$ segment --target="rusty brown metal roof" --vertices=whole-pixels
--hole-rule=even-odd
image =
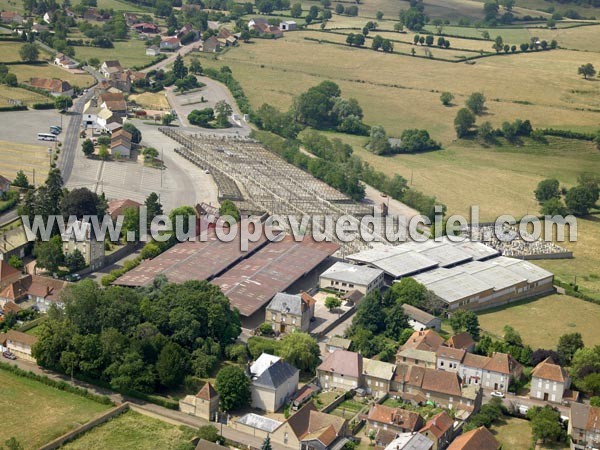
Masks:
[[[197,241],[180,243],[151,260],[145,260],[138,266],[117,279],[113,284],[117,285],[135,287],[145,286],[151,283],[157,275],[164,274],[170,282],[181,283],[190,280],[209,280],[217,276],[243,258],[265,245],[267,241],[264,234],[255,242],[248,244],[248,251],[245,252],[241,250],[239,238],[229,242],[221,242],[213,231],[209,231],[206,242]]]
[[[272,299],[276,293],[283,292],[301,277],[314,269],[329,256],[336,252],[340,246],[331,242],[316,242],[310,238],[306,237],[298,243],[289,235],[278,242],[272,242],[240,262],[221,276],[215,279],[213,283],[221,287],[222,291],[230,300],[232,306],[238,308],[242,316],[249,317]]]

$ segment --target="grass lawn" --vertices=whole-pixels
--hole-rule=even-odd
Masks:
[[[493,425],[490,429],[502,446],[503,449],[520,450],[527,450],[531,448],[532,439],[530,423],[527,420],[513,417],[505,417],[497,424]],[[536,447],[537,450],[564,449],[569,449],[568,445],[554,444],[556,445],[541,445]]]
[[[0,398],[0,409],[4,411],[3,425],[0,429],[0,443],[14,436],[27,449],[37,448],[72,429],[90,420],[99,413],[108,409],[110,405],[103,405],[94,401],[44,385],[36,381],[21,377],[4,370],[0,370],[0,383],[2,394]]]
[[[166,450],[175,449],[182,444],[189,441],[193,434],[192,429],[182,429],[155,419],[132,411],[128,411],[104,424],[94,428],[77,439],[63,447],[66,450],[86,450],[90,449],[99,450],[136,450],[157,449]]]
[[[146,49],[145,42],[135,37],[129,40],[114,42],[114,48],[106,49],[95,47],[75,47],[75,57],[81,59],[88,59],[93,57],[97,58],[101,61],[113,59],[118,59],[124,68],[131,68],[134,66],[140,66],[149,62],[154,58],[145,54]]]
[[[561,335],[568,333],[577,332],[581,333],[586,346],[600,345],[600,336],[597,331],[597,325],[600,320],[600,306],[571,296],[554,294],[539,299],[514,303],[507,306],[486,311],[478,314],[480,325],[484,331],[495,337],[502,337],[504,325],[510,325],[521,334],[523,341],[534,349],[541,348],[555,348]]]
[[[18,171],[22,169],[29,178],[30,182],[33,182],[33,175],[34,169],[39,177],[43,177],[47,172],[49,168],[49,162],[47,146],[34,145],[14,143],[0,140],[0,173],[12,180]]]
[[[148,13],[146,10],[131,3],[126,2],[117,0],[98,0],[97,2],[98,8],[105,9],[113,9],[116,11],[139,12],[143,12]]]
[[[331,414],[349,419],[353,417],[362,409],[366,406],[366,405],[358,401],[351,399],[343,401],[337,408],[330,412]]]

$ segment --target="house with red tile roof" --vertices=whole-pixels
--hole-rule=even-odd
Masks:
[[[561,402],[565,392],[570,388],[571,380],[566,370],[562,367],[554,362],[553,358],[549,357],[537,365],[531,373],[531,385],[529,397],[546,401],[557,403]]]
[[[423,418],[416,412],[398,408],[394,408],[381,404],[372,404],[367,417],[367,426],[369,431],[377,431],[381,429],[398,433],[418,431],[424,424]],[[388,445],[386,443],[377,445]]]
[[[499,450],[501,446],[494,436],[485,426],[481,426],[458,437],[449,445],[448,450]]]
[[[143,204],[130,199],[118,199],[116,200],[110,200],[107,205],[107,214],[109,214],[113,220],[117,220],[118,217],[124,215],[126,209],[132,208],[139,209]]]
[[[307,449],[331,449],[335,446],[341,447],[343,442],[349,434],[347,420],[341,417],[317,411],[316,407],[313,402],[309,402],[287,420],[274,431],[270,435],[271,441],[293,449],[309,448]]]
[[[469,352],[473,352],[475,347],[475,341],[469,333],[465,332],[461,332],[451,337],[446,341],[444,345],[452,348],[461,349]]]
[[[424,435],[434,442],[433,450],[445,450],[453,438],[455,433],[454,419],[446,412],[442,411],[431,418],[426,423],[419,431],[419,433]]]
[[[410,365],[398,365],[392,384],[392,391],[390,395],[399,397],[414,404],[432,403],[441,407],[464,411],[469,414],[478,410],[481,404],[482,396],[481,389],[477,386],[464,386],[457,373]]]
[[[509,386],[513,379],[517,379],[521,377],[523,372],[523,366],[514,359],[510,354],[495,352],[483,368],[482,377],[482,387],[489,389],[498,390],[502,392],[507,392]]]
[[[0,292],[0,305],[3,309],[10,308],[12,303],[22,309],[21,304],[27,303],[26,308],[34,305],[40,312],[46,312],[52,303],[62,308],[63,304],[60,300],[60,292],[69,284],[65,281],[52,278],[28,274],[8,284]]]
[[[54,96],[72,96],[74,92],[72,86],[68,82],[61,80],[55,79],[41,78],[33,77],[29,81],[25,83],[33,87],[46,91]]]

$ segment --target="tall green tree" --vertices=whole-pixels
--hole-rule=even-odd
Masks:
[[[186,374],[189,370],[190,361],[188,356],[184,349],[175,343],[168,343],[162,348],[156,364],[156,368],[159,380],[162,385],[169,388],[173,388],[179,386],[183,381]]]
[[[480,115],[484,112],[486,99],[483,93],[478,92],[474,92],[469,96],[465,102],[466,105],[473,114]]]
[[[38,60],[39,56],[39,51],[36,45],[31,43],[24,43],[19,51],[22,61],[27,62],[34,62]]]
[[[29,188],[30,184],[27,175],[22,171],[24,170],[19,170],[11,184],[14,186],[22,188]]]
[[[468,311],[463,309],[460,309],[453,313],[449,321],[454,333],[457,333],[465,331],[471,335],[474,340],[479,340],[480,334],[480,328],[478,318],[476,314],[472,311]]]
[[[584,348],[584,343],[581,334],[577,332],[573,333],[569,333],[562,335],[559,339],[557,347],[557,351],[563,361],[565,365],[570,365],[574,355],[580,349]]]
[[[457,135],[457,137],[461,138],[467,136],[470,132],[475,123],[475,116],[468,108],[463,108],[458,111],[456,118],[454,120],[454,125]]]
[[[182,79],[186,77],[188,72],[188,70],[184,63],[183,59],[181,55],[177,55],[177,56],[173,64],[173,68],[172,70],[173,74],[176,79]]]
[[[560,199],[560,190],[559,181],[556,179],[546,179],[539,182],[535,191],[534,192],[536,199],[540,204],[549,200],[554,199]]]
[[[318,343],[313,337],[306,333],[296,331],[285,336],[281,341],[277,354],[290,364],[306,373],[313,373],[320,362],[320,351]]]
[[[52,236],[49,241],[37,241],[34,247],[34,254],[36,257],[36,266],[45,269],[51,273],[55,273],[64,262],[64,256],[62,248],[62,241],[60,235]]]
[[[219,395],[220,406],[225,411],[230,411],[245,408],[250,404],[251,395],[250,386],[250,381],[242,369],[236,366],[226,366],[218,372],[216,379],[215,387]]]

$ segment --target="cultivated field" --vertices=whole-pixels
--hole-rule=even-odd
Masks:
[[[157,93],[145,92],[146,93],[130,95],[128,100],[134,101],[141,106],[145,108],[158,110],[169,109],[169,103],[166,97],[164,92]]]
[[[587,302],[573,297],[555,294],[535,300],[515,303],[504,307],[483,312],[479,314],[479,321],[482,329],[495,337],[501,337],[503,333],[503,327],[508,324],[521,334],[523,341],[534,349],[541,348],[551,349],[556,347],[560,336],[567,333],[578,332],[582,334],[585,345],[589,347],[600,344],[600,336],[597,331],[597,325],[600,320],[600,305]]]
[[[98,0],[97,2],[98,8],[107,9],[113,9],[116,11],[141,12],[148,12],[142,8],[141,8],[134,4],[121,1],[117,0]]]
[[[124,450],[140,450],[155,449],[168,450],[175,449],[182,444],[189,441],[191,437],[191,430],[183,430],[175,426],[167,424],[156,419],[145,416],[135,412],[129,411],[93,429],[74,441],[64,446],[64,450],[111,450],[115,449]]]
[[[33,173],[35,172],[39,178],[35,181],[39,181],[45,178],[49,168],[49,159],[47,146],[22,144],[18,143],[4,141],[0,141],[0,173],[10,179],[13,179],[18,170],[23,170],[31,182],[33,182]]]
[[[36,381],[21,377],[4,370],[0,370],[0,383],[2,395],[0,395],[0,409],[5,412],[0,429],[0,443],[14,436],[27,450],[37,448],[72,429],[88,421],[101,412],[107,410],[110,406],[100,404],[91,400],[50,387]]]
[[[118,59],[124,68],[130,68],[134,66],[140,66],[149,62],[154,58],[145,54],[146,48],[144,41],[136,38],[129,39],[131,40],[114,42],[114,48],[106,49],[95,47],[75,47],[75,57],[81,59],[88,59],[94,57],[102,61],[110,59]]]

